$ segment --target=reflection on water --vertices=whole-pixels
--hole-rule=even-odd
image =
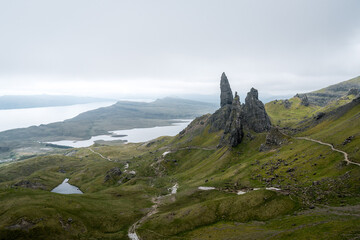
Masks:
[[[61,194],[83,194],[83,193],[79,188],[68,183],[69,178],[66,178],[61,184],[54,188],[51,192],[53,192]]]
[[[113,135],[104,135],[94,136],[90,139],[81,141],[65,140],[53,142],[48,143],[59,145],[74,147],[78,148],[81,147],[87,147],[93,145],[95,141],[102,140],[106,141],[123,140],[129,143],[134,143],[145,142],[157,138],[161,136],[174,136],[178,134],[182,130],[187,127],[191,120],[178,120],[181,122],[175,123],[169,126],[165,126],[148,128],[138,128],[126,130],[119,130],[109,132]]]

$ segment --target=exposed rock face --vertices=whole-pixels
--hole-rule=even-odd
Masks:
[[[271,129],[267,135],[266,138],[265,144],[263,144],[261,145],[259,150],[262,151],[267,151],[275,147],[278,147],[282,145],[287,142],[288,142],[288,137],[281,133],[278,128],[272,127],[271,128]]]
[[[250,92],[247,95],[244,106],[243,105],[241,117],[245,125],[250,129],[258,133],[270,130],[271,124],[269,117],[266,112],[264,104],[258,99],[258,92],[255,88],[251,88]]]
[[[233,95],[227,77],[223,71],[221,78],[220,87],[221,91],[220,98],[220,106],[223,107],[229,104],[231,105],[233,101]]]
[[[301,105],[305,106],[309,106],[309,102],[308,98],[306,94],[304,94],[301,99]]]
[[[199,135],[205,126],[209,121],[209,119],[211,116],[211,114],[207,114],[196,118],[184,129],[179,133],[179,137],[181,138],[188,134],[195,135]]]
[[[232,104],[231,108],[231,112],[226,124],[224,131],[224,133],[221,140],[220,145],[224,145],[226,144],[231,146],[234,147],[241,143],[242,140],[244,135],[242,123],[241,118],[241,107],[239,97],[235,92],[235,97]]]
[[[306,94],[297,94],[294,96],[300,98],[301,102],[301,105],[305,106],[309,106],[310,103]]]
[[[106,182],[112,179],[116,179],[115,178],[122,175],[122,171],[119,169],[121,168],[115,167],[111,169],[106,172],[106,176],[104,178],[104,182]]]
[[[352,88],[352,90],[351,88],[347,94],[347,96],[351,95],[355,95],[356,96],[360,94],[360,89],[354,88]]]
[[[216,132],[222,130],[224,130],[226,126],[226,124],[230,116],[232,108],[232,105],[225,105],[219,109],[213,114],[211,115],[209,119],[210,127],[209,131],[212,132]]]
[[[16,224],[6,227],[7,229],[16,230],[23,230],[27,231],[34,226],[35,226],[35,224],[22,218],[18,220]]]
[[[244,135],[244,130],[252,130],[256,132],[262,132],[270,130],[271,126],[270,120],[265,110],[264,104],[258,99],[258,91],[252,87],[251,91],[247,94],[245,104],[241,105],[239,96],[235,92],[235,98],[233,98],[232,92],[226,76],[224,72],[221,77],[221,108],[211,115],[207,115],[196,119],[184,130],[180,134],[180,138],[186,134],[201,132],[205,127],[209,126],[209,132],[215,132],[224,131],[218,147],[226,146],[235,147],[242,142]],[[247,135],[254,139],[249,132]]]
[[[292,104],[287,98],[284,102],[284,107],[288,109],[291,107]]]
[[[43,184],[35,182],[32,182],[28,180],[21,180],[20,182],[16,183],[12,186],[17,187],[18,187],[34,189],[39,189],[46,190],[46,188]]]
[[[318,120],[324,117],[325,115],[325,113],[323,112],[319,112],[314,116],[315,120]]]

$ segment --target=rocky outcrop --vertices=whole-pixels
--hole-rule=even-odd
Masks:
[[[216,132],[222,130],[224,130],[226,126],[226,124],[231,114],[232,106],[233,105],[225,105],[219,109],[213,114],[211,115],[209,119],[210,127],[209,132]]]
[[[265,144],[262,144],[260,147],[259,151],[267,151],[274,148],[278,147],[288,142],[289,138],[290,137],[288,137],[282,133],[281,133],[279,129],[275,127],[271,127],[271,128],[268,134],[267,133]]]
[[[304,106],[309,106],[310,104],[309,100],[306,94],[296,94],[295,97],[300,98],[301,102],[300,104]]]
[[[304,94],[301,99],[301,105],[305,106],[309,106],[310,103],[309,102],[308,98],[306,94]]]
[[[254,131],[258,133],[270,130],[271,124],[270,119],[265,110],[265,106],[264,105],[258,98],[258,92],[255,88],[251,88],[250,92],[248,92],[242,111],[241,117],[243,122],[245,126]]]
[[[7,227],[5,228],[12,230],[22,230],[27,231],[35,226],[35,224],[31,222],[30,221],[23,218],[22,218],[18,220],[17,223],[14,224]]]
[[[179,137],[181,138],[185,136],[186,135],[200,135],[203,130],[205,126],[209,121],[209,119],[211,116],[211,114],[207,114],[196,118],[184,129],[179,133]]]
[[[233,100],[233,96],[231,88],[226,75],[225,72],[223,72],[221,77],[220,86],[221,91],[220,98],[220,106],[223,107],[229,104],[230,105],[232,104]]]
[[[220,144],[220,146],[225,145],[229,145],[232,147],[234,147],[241,143],[242,140],[244,135],[242,123],[241,118],[241,107],[239,97],[235,92],[235,97],[232,104],[231,108],[231,112],[229,117],[226,123],[223,135]]]
[[[287,109],[291,108],[292,103],[291,103],[288,99],[284,100],[283,104],[284,102],[284,107]]]
[[[360,94],[360,89],[354,88],[353,88],[349,90],[347,94],[347,96],[351,95],[355,95],[356,96]]]
[[[104,178],[104,182],[106,182],[110,180],[114,180],[118,177],[122,175],[122,172],[119,167],[115,167],[111,169],[106,172],[106,174]]]
[[[245,104],[241,105],[239,96],[235,92],[235,98],[233,98],[229,82],[224,72],[221,77],[221,82],[220,86],[221,90],[221,108],[211,115],[207,115],[196,119],[184,130],[178,135],[182,137],[189,134],[194,135],[198,134],[206,128],[208,127],[210,133],[223,131],[218,147],[226,146],[235,147],[241,143],[243,139],[245,130],[247,130],[249,136],[253,139],[255,138],[248,132],[251,130],[258,133],[270,130],[271,124],[269,117],[266,112],[264,104],[258,99],[258,91],[252,87],[251,91],[246,96]]]
[[[13,187],[19,187],[33,189],[39,189],[46,190],[46,188],[43,184],[36,182],[32,182],[28,180],[21,180],[21,181],[14,184]]]

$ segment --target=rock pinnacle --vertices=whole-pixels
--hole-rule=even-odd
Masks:
[[[233,95],[226,75],[225,72],[223,72],[221,77],[220,88],[221,89],[220,100],[221,100],[220,105],[222,107],[228,104],[230,104],[231,105],[233,101]]]

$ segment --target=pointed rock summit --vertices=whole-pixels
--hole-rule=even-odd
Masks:
[[[220,106],[222,107],[228,104],[230,104],[231,105],[233,101],[233,96],[231,88],[226,75],[225,72],[223,72],[221,77],[220,86],[221,91],[220,98]]]
[[[245,105],[244,103],[242,118],[247,127],[256,132],[262,132],[270,130],[271,126],[271,124],[270,119],[265,110],[265,106],[264,105],[258,98],[258,92],[255,88],[251,88],[250,92],[247,93],[247,96],[245,100]]]
[[[209,124],[209,132],[216,132],[223,131],[218,147],[228,146],[235,147],[241,143],[244,137],[244,132],[250,133],[252,131],[257,133],[269,131],[271,128],[271,124],[270,119],[265,110],[265,106],[259,99],[258,92],[255,88],[251,88],[246,97],[245,104],[240,104],[240,98],[235,91],[235,97],[233,97],[229,82],[224,72],[221,77],[220,85],[221,91],[220,97],[221,103],[220,102],[221,107],[214,113],[208,117],[205,125]]]
[[[209,132],[214,132],[223,131],[223,133],[218,147],[227,146],[235,147],[241,143],[244,135],[244,131],[248,131],[250,130],[258,133],[268,131],[271,129],[271,124],[270,119],[265,110],[265,106],[258,98],[258,91],[252,87],[245,100],[245,104],[240,104],[240,98],[235,92],[235,98],[233,97],[229,82],[224,72],[221,77],[221,81],[220,85],[221,91],[221,108],[209,117],[208,122],[210,126]]]

